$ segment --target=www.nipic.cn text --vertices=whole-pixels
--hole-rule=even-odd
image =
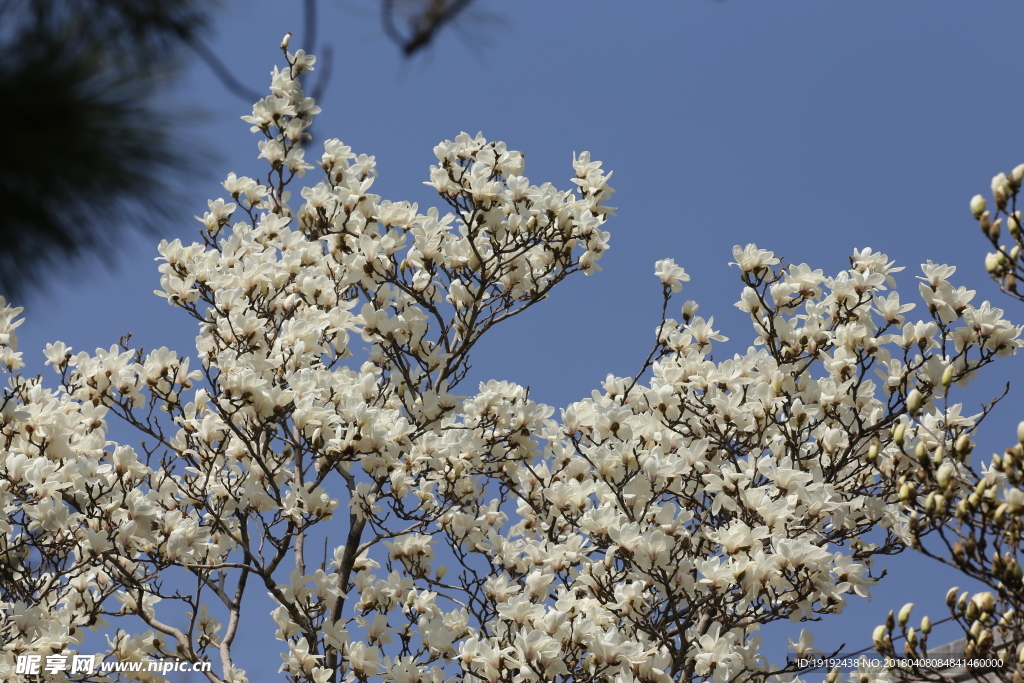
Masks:
[[[32,676],[40,676],[44,674],[55,675],[61,673],[73,674],[78,673],[91,674],[95,673],[146,672],[164,674],[175,672],[208,672],[212,670],[212,663],[208,661],[202,662],[193,662],[175,659],[132,661],[97,661],[97,655],[65,654],[46,655],[36,654],[17,655],[15,673]]]

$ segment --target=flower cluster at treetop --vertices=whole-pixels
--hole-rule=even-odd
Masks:
[[[240,621],[263,619],[282,644],[282,675],[294,682],[588,681],[663,683],[682,680],[753,681],[802,672],[795,662],[772,661],[758,648],[761,625],[841,613],[850,597],[869,595],[873,557],[903,551],[933,520],[917,493],[942,476],[952,499],[969,464],[969,442],[978,420],[948,398],[980,369],[1020,347],[1020,332],[993,306],[952,283],[953,268],[928,262],[919,276],[923,318],[909,319],[886,255],[867,249],[854,252],[848,270],[829,276],[804,264],[790,265],[752,244],[733,251],[743,288],[738,307],[751,317],[754,344],[743,354],[712,356],[725,337],[687,301],[677,320],[667,313],[688,274],[668,258],[655,265],[664,303],[650,354],[630,377],[608,376],[601,391],[560,411],[533,401],[525,388],[500,380],[464,387],[473,346],[493,327],[540,302],[566,277],[594,272],[609,243],[609,174],[585,152],[574,158],[571,190],[528,181],[522,153],[467,133],[437,145],[427,184],[438,193],[445,211],[373,195],[375,160],[329,139],[317,164],[306,159],[307,130],[319,109],[299,84],[316,59],[283,45],[288,65],[273,72],[270,92],[247,117],[269,169],[261,179],[230,175],[202,218],[201,242],[161,242],[161,296],[199,324],[195,359],[162,348],[147,352],[120,345],[87,354],[55,342],[45,349],[59,385],[19,375],[18,310],[0,299],[0,360],[10,380],[0,402],[0,588],[3,600],[0,680],[14,680],[17,654],[74,652],[88,630],[111,627],[109,657],[124,660],[164,657],[217,661],[209,681],[247,682],[245,658],[235,643]],[[109,441],[108,419],[120,419],[141,432],[141,447]],[[277,606],[270,615],[254,614],[247,594],[268,592]],[[292,187],[305,175],[320,177],[292,208]],[[813,650],[806,633],[794,647],[799,656]],[[937,462],[922,468],[921,449]]]

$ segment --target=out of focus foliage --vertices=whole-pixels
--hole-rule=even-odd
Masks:
[[[407,57],[412,55],[428,46],[444,26],[452,24],[474,0],[381,0],[381,12],[383,27],[389,38],[398,45]]]
[[[194,40],[216,3],[205,0],[0,0],[0,92],[26,114],[5,138],[8,161],[0,170],[0,291],[16,295],[45,282],[54,271],[66,269],[67,261],[88,252],[108,259],[122,230],[151,228],[160,219],[171,195],[165,186],[183,164],[170,143],[175,121],[157,102],[158,90],[175,69],[183,42]]]
[[[152,230],[162,219],[172,194],[168,189],[183,168],[183,157],[175,151],[175,123],[169,109],[158,104],[160,88],[180,65],[186,46],[207,63],[227,89],[250,100],[249,91],[199,38],[219,3],[214,0],[0,0],[0,89],[7,101],[21,103],[29,113],[17,129],[6,136],[8,162],[0,170],[0,292],[18,298],[49,280],[54,272],[67,272],[67,263],[89,253],[109,263],[124,230]],[[473,0],[380,0],[381,20],[385,32],[408,57],[428,46],[443,27],[453,22]],[[317,1],[304,0],[306,42],[315,41]]]

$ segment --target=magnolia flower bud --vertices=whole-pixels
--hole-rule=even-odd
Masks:
[[[991,240],[995,241],[999,239],[1001,231],[1002,218],[998,218],[993,222],[992,222],[987,231],[988,236]]]
[[[923,441],[919,441],[915,448],[915,457],[919,463],[923,465],[927,464],[928,460],[928,453],[926,445]]]
[[[1024,421],[1021,421],[1017,427],[1017,437],[1020,444],[1024,445]]]
[[[970,210],[975,219],[979,219],[986,208],[987,203],[983,196],[977,193],[970,201]]]
[[[893,433],[893,439],[897,446],[902,446],[904,442],[905,434],[906,427],[904,423],[900,423],[894,428]]]
[[[936,480],[940,488],[944,489],[944,490],[948,488],[954,472],[954,466],[949,462],[944,462],[939,468],[936,474]]]
[[[919,390],[915,389],[908,394],[906,401],[907,409],[909,413],[914,414],[918,413],[921,409],[923,401],[923,396]]]
[[[885,638],[887,631],[886,625],[879,625],[874,629],[873,636],[873,642],[876,650],[882,651],[885,646]]]
[[[964,456],[970,453],[973,448],[973,445],[968,434],[964,433],[958,437],[954,447],[958,455]]]
[[[916,487],[908,481],[900,487],[899,496],[900,501],[907,504],[912,504],[916,499]]]
[[[878,442],[872,442],[869,448],[867,458],[867,462],[871,464],[875,463],[877,460],[879,452],[879,446]]]
[[[980,611],[992,613],[994,611],[996,604],[995,596],[990,592],[986,591],[976,594],[972,599],[972,603],[976,604],[976,605]]]
[[[985,270],[991,275],[1000,275],[1003,269],[1003,263],[1005,259],[1001,252],[997,252],[993,253],[988,253],[985,258]]]
[[[980,622],[976,621],[979,614],[979,609],[976,602],[972,601],[966,604],[966,608],[964,612],[967,620],[974,622],[980,631]],[[977,637],[977,633],[971,632]]]
[[[971,629],[968,633],[975,637],[970,640],[978,643],[978,639],[981,635],[981,622],[976,621],[971,625]],[[977,620],[978,609],[973,602],[967,608],[968,617],[972,620]],[[971,610],[973,607],[975,611],[975,615],[971,617]]]
[[[290,41],[292,37],[292,33],[288,31],[285,35],[280,44],[280,49],[285,50],[289,47]],[[972,207],[973,205],[973,199],[972,201]]]
[[[681,313],[684,321],[685,322],[689,323],[698,309],[698,305],[695,301],[689,300],[682,305]],[[781,381],[781,375],[780,377],[780,383]]]
[[[1010,234],[1015,237],[1021,233],[1021,228],[1020,221],[1021,219],[1019,210],[1007,218],[1007,226]]]
[[[948,589],[945,599],[946,604],[949,609],[952,610],[957,600],[957,596],[959,589],[958,585]]]
[[[914,607],[914,603],[906,603],[901,609],[898,614],[898,621],[900,625],[906,625],[909,620],[912,611]]]
[[[896,445],[903,446],[903,438],[906,433],[906,426],[902,422],[893,429],[893,441],[895,441]]]
[[[991,188],[996,205],[1001,209],[1005,206],[1010,191],[1009,180],[1004,173],[999,173],[992,179]]]
[[[929,617],[925,615],[922,619],[920,626],[920,630],[923,634],[927,635],[931,632],[932,624]]]
[[[1008,448],[1004,451],[1003,460],[1009,469],[1017,469],[1020,465],[1020,461],[1023,454],[1024,456],[1024,444],[1019,444],[1013,447]]]
[[[997,525],[1001,522],[1006,513],[1008,509],[1008,506],[1005,502],[997,507],[995,511],[992,515],[992,519]]]
[[[1024,179],[1024,164],[1020,164],[1014,168],[1011,172],[1010,177],[1013,182],[1019,184],[1021,183],[1022,179]]]
[[[954,368],[952,364],[949,364],[945,369],[942,376],[941,381],[944,388],[948,388],[953,382]]]

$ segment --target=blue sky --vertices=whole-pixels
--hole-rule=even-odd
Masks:
[[[380,30],[374,1],[322,0],[318,42],[334,48],[334,69],[314,131],[378,158],[376,193],[434,206],[426,181],[434,144],[464,130],[500,140],[525,153],[530,180],[569,188],[572,153],[587,150],[613,170],[618,216],[609,223],[612,248],[601,262],[605,272],[564,283],[547,302],[499,328],[476,350],[474,375],[529,384],[534,398],[560,408],[591,393],[608,373],[633,375],[650,348],[661,305],[653,261],[672,256],[692,277],[678,302],[691,297],[731,340],[725,349],[742,352],[753,338],[747,319],[732,306],[741,291],[737,271],[728,267],[732,245],[752,243],[831,274],[847,265],[852,248],[871,246],[906,266],[900,288],[915,301],[917,265],[929,259],[959,266],[953,281],[1008,309],[1011,320],[1024,321],[1024,306],[1006,299],[983,274],[984,243],[967,209],[970,196],[987,190],[991,176],[1024,161],[1018,46],[1024,5],[1010,0],[965,3],[952,1],[669,0],[567,2],[477,0],[459,25],[472,42],[449,30],[425,53],[406,63]],[[139,238],[126,246],[114,271],[92,264],[55,274],[47,292],[24,302],[27,321],[18,331],[31,371],[42,371],[42,346],[59,338],[80,350],[110,345],[130,330],[137,345],[192,350],[196,328],[151,293],[158,285],[155,239]],[[218,183],[228,172],[261,173],[255,138],[238,118],[251,108],[225,90],[202,64],[194,63],[166,98],[166,105],[190,120],[183,141],[207,170],[190,181],[176,222],[167,225],[163,237],[191,239],[207,199],[224,194]],[[294,31],[293,48],[303,47],[301,3],[296,0],[235,0],[218,13],[210,46],[242,82],[263,92],[284,31]],[[819,645],[867,646],[873,626],[910,599],[938,618],[949,577],[919,558],[898,561],[870,604],[857,599],[844,615],[815,627]],[[1024,357],[986,374],[964,401],[972,408],[1012,380],[1014,388],[987,425],[978,452],[984,455],[1008,445],[1023,414]],[[279,656],[262,643],[249,668],[251,681],[274,680]],[[785,638],[775,631],[766,638],[765,655],[783,660]]]

